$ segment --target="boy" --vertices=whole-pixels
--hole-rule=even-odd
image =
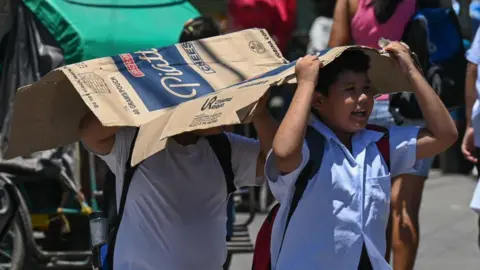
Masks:
[[[226,225],[227,189],[222,168],[209,143],[204,137],[219,131],[214,129],[181,134],[170,139],[165,149],[142,162],[133,176],[129,189],[124,212],[116,240],[113,265],[115,270],[154,270],[158,269],[181,270],[193,269],[204,270],[220,270],[226,258]],[[263,182],[262,176],[265,153],[270,150],[276,127],[267,112],[263,103],[261,108],[257,109],[253,122],[259,136],[260,142],[237,135],[228,133],[232,153],[231,164],[234,175],[234,183],[236,187],[259,185]],[[82,141],[87,148],[103,159],[114,173],[116,178],[117,202],[120,202],[120,193],[124,179],[125,167],[135,135],[135,128],[127,127],[105,127],[90,113],[83,120],[80,129]]]
[[[222,164],[211,145],[208,136],[222,133],[222,127],[183,133],[170,138],[165,149],[153,155],[142,162],[134,173],[127,194],[124,212],[116,238],[112,270],[155,270],[159,269],[178,270],[220,270],[225,262],[227,250],[225,237],[226,233],[228,186]],[[228,162],[234,176],[233,183],[237,188],[262,184],[265,157],[271,146],[278,125],[266,110],[267,96],[259,101],[252,120],[260,141],[225,132],[230,145],[231,158]],[[136,135],[136,129],[132,127],[105,127],[91,112],[82,119],[80,131],[82,141],[87,148],[104,160],[115,175],[116,185],[117,210],[119,205],[123,183],[128,175],[126,167]],[[209,37],[215,32],[208,18],[196,18],[187,23],[180,39],[181,42]]]
[[[307,56],[298,61],[296,68],[298,86],[289,109],[278,130],[273,143],[273,148],[267,159],[266,172],[272,191],[281,205],[273,226],[271,247],[272,269],[280,270],[301,269],[391,269],[384,258],[385,250],[385,232],[389,216],[390,182],[391,176],[415,171],[414,165],[417,160],[432,156],[448,148],[457,139],[457,131],[448,111],[426,81],[411,59],[409,50],[398,42],[392,42],[384,49],[393,55],[400,72],[404,73],[410,80],[426,121],[427,128],[407,127],[390,127],[389,132],[390,157],[391,171],[383,159],[375,143],[383,137],[384,133],[365,129],[372,108],[375,92],[368,79],[369,57],[359,51],[348,51],[324,68],[319,71],[321,64],[315,56]],[[325,138],[323,160],[319,170],[310,180],[284,234],[286,219],[296,180],[311,156],[304,138],[310,111],[315,115],[310,125]]]

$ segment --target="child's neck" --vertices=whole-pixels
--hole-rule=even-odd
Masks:
[[[341,132],[333,131],[337,137],[344,145],[351,153],[352,151],[352,138],[353,134],[348,132]]]
[[[175,136],[173,136],[173,139],[179,144],[184,146],[192,144],[195,144],[198,140],[199,138],[200,137],[190,132],[186,132],[188,133],[182,133]]]
[[[315,117],[316,117],[326,125],[337,137],[344,146],[351,152],[352,152],[352,141],[353,133],[349,132],[340,131],[340,130],[334,128],[334,125],[330,124],[328,120],[324,119],[318,114],[314,113]]]

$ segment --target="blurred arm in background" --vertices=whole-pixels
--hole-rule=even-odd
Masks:
[[[469,62],[467,68],[466,78],[465,85],[465,95],[466,117],[466,129],[462,143],[461,149],[463,154],[467,160],[476,163],[477,159],[475,152],[474,135],[474,130],[472,126],[472,113],[473,107],[477,99],[476,87],[475,85],[477,78],[477,65],[473,63]]]
[[[339,46],[352,45],[352,40],[350,28],[350,17],[349,0],[337,0],[334,12],[333,23],[330,38],[328,45],[330,48]]]

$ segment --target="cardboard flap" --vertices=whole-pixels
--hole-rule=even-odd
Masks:
[[[40,149],[45,150],[73,143],[79,140],[78,125],[79,121],[89,110],[62,71],[57,70],[50,73],[45,77],[44,82],[38,84],[34,87],[30,85],[18,89],[14,103],[7,150],[5,154],[6,159],[27,155]]]
[[[160,139],[167,123],[173,112],[174,111],[170,111],[161,116],[154,120],[140,127],[134,147],[132,156],[131,165],[134,166],[149,157],[165,148],[168,139]]]
[[[255,80],[248,84],[242,84],[235,87],[226,89],[195,100],[180,104],[176,109],[140,127],[140,132],[134,147],[134,153],[132,157],[132,165],[137,164],[152,155],[164,149],[167,138],[184,132],[221,126],[246,123],[256,104],[278,77],[272,77],[266,80]]]

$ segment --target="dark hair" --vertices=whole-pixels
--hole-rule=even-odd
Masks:
[[[359,50],[352,49],[344,52],[338,57],[319,71],[319,77],[317,85],[316,90],[325,96],[328,96],[328,89],[337,79],[339,74],[344,71],[352,71],[358,73],[362,73],[367,72],[370,67],[370,59],[368,55]]]
[[[378,22],[382,24],[389,20],[394,13],[398,4],[404,0],[371,0],[371,2],[367,5],[375,7],[374,8],[374,10],[375,16]]]
[[[205,17],[201,16],[194,19],[186,23],[183,29],[179,39],[180,42],[185,42],[192,41],[215,36],[220,35],[220,29],[217,23],[213,19],[209,17]]]

